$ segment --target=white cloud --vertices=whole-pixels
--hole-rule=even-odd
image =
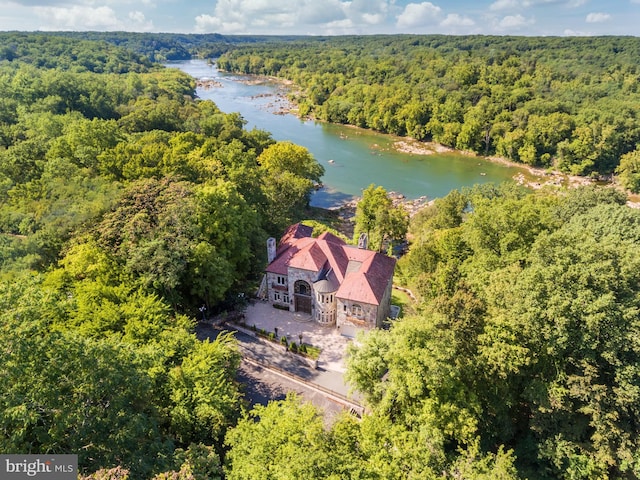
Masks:
[[[489,10],[494,11],[514,10],[524,8],[540,6],[552,5],[563,6],[574,8],[585,5],[590,0],[496,0],[490,5]],[[640,1],[640,0],[630,0],[633,1]]]
[[[389,15],[389,4],[388,0],[353,0],[351,1],[339,2],[342,7],[345,17],[350,19],[354,25],[358,25],[366,27],[373,25],[379,25],[385,22]],[[304,0],[306,3],[311,2],[324,4],[315,0]],[[327,8],[325,4],[323,8]]]
[[[403,12],[398,16],[396,25],[401,28],[408,27],[414,27],[432,24],[437,22],[442,12],[440,7],[429,2],[423,2],[419,4],[415,3],[408,3]]]
[[[526,26],[534,24],[536,22],[532,19],[528,19],[518,13],[517,15],[513,15],[505,16],[498,24],[498,28],[502,30],[516,30]]]
[[[516,9],[520,7],[520,4],[518,0],[497,0],[491,4],[489,8],[492,11],[498,11],[503,10]]]
[[[611,19],[611,15],[607,13],[599,12],[592,12],[594,13],[589,13],[586,17],[586,22],[589,23],[599,23],[606,22]]]
[[[379,14],[366,14],[366,13],[362,15],[362,18],[364,22],[370,25],[376,25],[382,23],[385,19],[386,18],[383,14],[377,13]]]
[[[296,13],[298,21],[306,25],[316,23],[325,24],[344,20],[346,17],[344,4],[338,0],[329,0],[324,2],[310,1],[305,1],[298,9]]]
[[[284,29],[289,31],[298,30],[311,26],[320,28],[334,26],[334,27],[350,17],[354,24],[378,24],[385,20],[386,0],[367,2],[363,0],[354,0],[350,2],[346,2],[339,0],[328,0],[321,2],[310,0],[287,0],[283,1],[263,0],[218,0],[212,13],[204,13],[195,17],[195,27],[197,32],[215,31],[226,33],[282,33]]]
[[[127,30],[142,31],[148,32],[153,30],[154,26],[152,21],[146,19],[144,13],[137,11],[132,11],[128,13],[128,17],[131,22],[130,28],[125,29]]]
[[[592,35],[592,34],[588,32],[578,31],[570,29],[565,29],[563,33],[564,36],[588,36]]]
[[[73,6],[68,8],[62,7],[33,7],[33,10],[37,16],[46,21],[46,25],[41,29],[50,30],[111,30],[124,28],[124,25],[118,20],[114,10],[106,6],[97,7],[97,8],[82,6]]]
[[[563,0],[523,0],[523,5],[527,7],[532,6],[551,4],[554,4],[563,3]]]
[[[441,26],[450,27],[463,27],[474,26],[475,22],[471,18],[462,16],[457,14],[448,14],[446,18],[440,23]]]
[[[138,11],[131,11],[133,12],[129,12],[129,18],[133,21],[139,23],[144,23],[145,19],[145,15],[142,12]]]
[[[328,23],[324,27],[324,33],[328,35],[334,35],[347,34],[353,32],[356,27],[353,22],[349,19],[344,19]]]
[[[198,33],[209,33],[213,32],[220,33],[243,33],[245,30],[245,25],[240,22],[225,22],[221,19],[214,16],[202,14],[196,17],[195,20],[195,31]]]
[[[523,0],[523,6],[527,7],[534,6],[553,5],[564,6],[574,8],[582,6],[588,3],[590,0]]]
[[[353,0],[342,3],[352,12],[360,12],[363,14],[384,14],[388,13],[389,1],[387,0]],[[306,0],[305,3],[311,2],[318,3],[323,3],[316,0]]]
[[[51,7],[57,5],[65,5],[69,2],[65,0],[49,0],[51,1],[43,0],[11,0],[7,3],[28,7]]]

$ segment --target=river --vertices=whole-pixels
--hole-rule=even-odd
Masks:
[[[209,79],[217,82],[217,86],[199,87],[196,92],[200,98],[213,100],[223,112],[239,112],[246,121],[248,129],[257,128],[270,132],[275,140],[283,141],[287,140],[307,148],[325,169],[323,180],[324,187],[314,193],[310,202],[314,206],[329,208],[361,195],[362,190],[372,184],[383,186],[389,192],[393,191],[412,199],[424,197],[431,199],[444,196],[451,190],[480,183],[508,181],[523,170],[516,167],[508,167],[482,158],[466,156],[459,153],[436,153],[429,155],[422,155],[399,152],[394,145],[400,138],[353,127],[300,119],[294,115],[281,113],[286,104],[282,97],[284,86],[274,82],[256,82],[254,77],[225,73],[203,60],[173,62],[167,65],[179,69],[198,79]]]

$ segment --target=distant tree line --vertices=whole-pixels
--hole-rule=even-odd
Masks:
[[[65,32],[48,32],[47,36],[55,36],[77,40],[101,41],[124,48],[153,62],[163,63],[168,61],[183,60],[195,57],[206,58],[215,58],[238,45],[290,41],[301,38],[297,36],[233,35],[224,35],[215,33],[209,34],[148,33],[128,32]],[[8,33],[9,37],[15,33]]]

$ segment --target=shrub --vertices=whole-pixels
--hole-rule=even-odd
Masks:
[[[303,344],[303,346],[301,346],[301,353],[302,351],[302,347],[304,347],[304,355],[310,358],[315,359],[317,360],[321,352],[321,349],[317,347],[311,345]]]
[[[288,344],[287,338],[284,336],[282,336],[280,340],[280,342],[282,345],[287,346]]]
[[[294,353],[298,353],[298,346],[295,342],[291,342],[289,346],[290,351],[292,351]]]

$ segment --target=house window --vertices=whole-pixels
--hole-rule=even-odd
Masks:
[[[274,301],[278,301],[278,303],[281,299],[281,296],[279,292],[274,292]]]
[[[286,277],[282,276],[277,276],[277,277],[276,281],[278,285],[286,285]]]
[[[317,315],[317,321],[322,324],[330,324],[334,322],[333,314],[324,312],[319,312]]]
[[[347,305],[345,304],[343,304],[343,311],[346,312],[347,312]]]
[[[362,306],[355,304],[352,307],[352,315],[359,318],[362,318],[363,314]]]
[[[299,280],[295,282],[294,286],[294,290],[297,295],[310,296],[311,294],[311,289],[308,283],[302,280]]]
[[[283,294],[283,303],[284,303],[288,304],[289,302],[289,295],[287,294]]]

